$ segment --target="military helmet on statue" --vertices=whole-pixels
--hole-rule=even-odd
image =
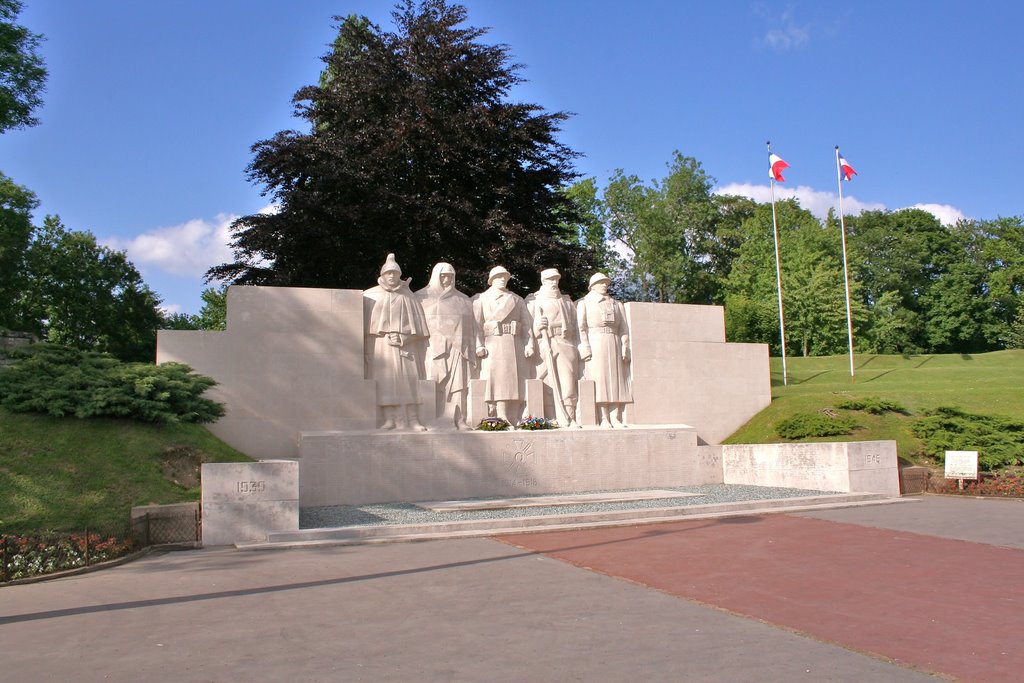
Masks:
[[[383,275],[388,272],[397,272],[400,276],[402,272],[400,267],[397,263],[394,253],[389,253],[380,271],[380,275]]]
[[[512,277],[508,270],[501,266],[496,266],[489,271],[488,280],[488,286],[492,283],[494,279],[500,276],[503,276],[509,279]]]

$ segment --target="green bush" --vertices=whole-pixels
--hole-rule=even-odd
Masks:
[[[850,399],[836,404],[836,407],[842,409],[864,411],[872,414],[879,415],[886,412],[892,412],[907,415],[911,414],[905,407],[893,401],[882,399],[875,397],[865,397],[858,399]]]
[[[818,412],[814,413],[799,413],[776,424],[775,431],[780,437],[791,440],[812,437],[821,437],[843,435],[849,434],[859,426],[853,419],[845,416],[831,415]]]
[[[917,420],[912,427],[914,434],[922,439],[926,454],[942,461],[946,450],[977,450],[979,454],[979,465],[982,469],[991,470],[1016,464],[1024,464],[1024,422],[1006,417],[967,413],[957,408],[945,406],[928,412],[926,416]]]
[[[101,416],[124,417],[153,423],[213,422],[224,414],[224,406],[201,395],[216,383],[211,378],[196,374],[186,365],[170,363],[157,366],[143,363],[124,363],[108,354],[74,349],[51,344],[34,344],[7,353],[13,364],[0,368],[0,405],[13,412],[36,412],[58,416],[94,417]]]

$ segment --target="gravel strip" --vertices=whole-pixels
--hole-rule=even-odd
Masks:
[[[659,488],[666,490],[700,495],[674,498],[662,498],[610,503],[592,503],[572,505],[448,512],[433,512],[410,503],[399,503],[353,506],[347,505],[300,508],[300,529],[328,528],[365,525],[369,526],[437,523],[532,516],[559,515],[611,511],[686,506],[828,495],[834,492],[772,487],[714,484],[706,485]],[[598,493],[596,490],[578,493]]]

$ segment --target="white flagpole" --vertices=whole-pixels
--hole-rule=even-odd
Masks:
[[[855,382],[854,348],[851,306],[846,242],[845,233],[845,219],[843,209],[842,180],[842,170],[840,162],[840,152],[838,145],[835,147],[837,171],[837,180],[839,191],[839,213],[841,228],[846,309],[848,328],[848,337],[851,381]]]
[[[788,379],[786,355],[786,345],[781,274],[779,242],[775,204],[774,187],[774,172],[769,172],[770,181],[775,255],[777,278],[777,284],[778,302],[780,321],[780,333],[783,375],[784,385],[788,385]],[[769,164],[770,162],[770,141],[766,142],[769,154]]]

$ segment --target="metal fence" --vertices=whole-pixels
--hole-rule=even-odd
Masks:
[[[201,518],[199,506],[195,503],[158,506],[133,507],[131,518],[131,534],[136,546],[142,547],[151,545],[181,543],[197,543],[201,541]]]

